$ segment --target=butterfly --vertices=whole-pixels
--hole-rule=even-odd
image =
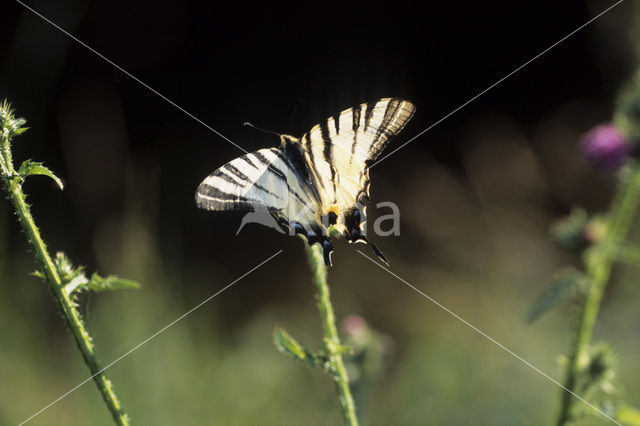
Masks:
[[[351,243],[367,243],[384,263],[389,264],[383,253],[365,237],[366,205],[369,200],[370,181],[368,167],[377,159],[388,144],[390,138],[400,132],[416,111],[412,102],[396,98],[385,98],[350,108],[321,122],[299,139],[289,135],[280,135],[280,146],[262,149],[239,157],[224,165],[209,175],[197,188],[195,198],[198,207],[215,211],[230,210],[254,212],[265,211],[284,229],[291,234],[304,236],[310,246],[319,242],[323,250],[324,260],[329,267],[333,250],[330,234],[340,233]]]

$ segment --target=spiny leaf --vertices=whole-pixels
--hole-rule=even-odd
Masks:
[[[574,253],[578,253],[585,249],[588,245],[585,235],[585,231],[589,218],[585,210],[581,208],[574,208],[569,215],[555,222],[552,226],[550,231],[554,241],[561,249]]]
[[[57,270],[63,280],[66,278],[71,279],[75,272],[73,264],[64,252],[59,251],[56,254],[55,262]]]
[[[67,256],[62,252],[57,252],[55,260],[56,268],[61,279],[63,287],[69,296],[80,291],[87,290],[91,290],[96,292],[122,289],[139,288],[140,284],[136,281],[125,279],[112,275],[105,277],[101,276],[95,272],[89,280],[85,273],[85,267],[81,266],[75,267]]]
[[[121,289],[125,289],[140,288],[140,284],[135,281],[118,277],[114,275],[110,275],[106,277],[102,277],[98,274],[94,273],[91,277],[87,284],[88,289],[96,292],[117,290]]]
[[[70,296],[86,287],[88,280],[84,272],[85,268],[84,266],[75,267],[71,261],[66,255],[65,253],[60,251],[56,253],[55,263],[57,271],[62,282],[62,286],[67,294]]]
[[[17,173],[24,178],[25,177],[31,175],[44,175],[49,177],[54,180],[60,189],[63,190],[64,186],[61,180],[49,169],[39,162],[34,162],[30,160],[25,160],[21,165]]]
[[[305,348],[298,342],[282,327],[275,327],[273,335],[273,340],[275,345],[280,352],[293,358],[306,363],[310,366],[319,366],[327,372],[334,373],[334,368],[327,357],[321,353],[317,354]]]
[[[568,268],[559,272],[552,277],[550,285],[542,294],[529,311],[527,315],[527,322],[532,323],[544,313],[561,302],[565,300],[583,285],[586,278],[584,274],[572,268]]]
[[[66,292],[69,296],[78,291],[86,288],[88,281],[86,276],[83,271],[79,271],[74,277],[65,284],[64,283],[64,288]]]
[[[26,123],[26,120],[22,119],[19,119],[17,123],[19,127],[13,132],[13,136],[17,136],[20,135],[30,129],[28,128],[30,127],[20,127]]]
[[[309,362],[308,351],[298,342],[291,336],[288,333],[284,328],[278,327],[274,329],[273,340],[275,345],[279,351],[294,358],[304,362]]]
[[[614,389],[613,383],[615,376],[615,367],[617,360],[616,355],[611,347],[605,343],[601,343],[589,349],[589,363],[580,373],[582,393],[585,393],[593,387],[597,387],[606,393],[611,393]]]
[[[0,105],[0,123],[2,127],[2,137],[9,141],[15,136],[21,134],[29,128],[23,127],[26,122],[25,118],[16,118],[14,115],[14,111],[11,107],[10,103],[5,99]]]

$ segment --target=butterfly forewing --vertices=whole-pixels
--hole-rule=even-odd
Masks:
[[[237,158],[219,168],[210,175],[201,183],[196,192],[196,204],[201,208],[209,210],[231,210],[250,211],[259,208],[263,208],[286,219],[298,218],[302,221],[313,218],[315,207],[318,203],[311,195],[282,151],[277,148],[270,148],[256,151]]]

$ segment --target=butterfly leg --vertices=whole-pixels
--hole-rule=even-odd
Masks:
[[[307,239],[310,246],[316,243],[320,244],[323,250],[323,255],[326,266],[332,266],[331,255],[334,249],[330,239],[326,236],[311,236]]]
[[[305,237],[307,241],[310,246],[316,243],[320,244],[323,250],[323,255],[326,266],[332,266],[331,255],[334,249],[331,241],[329,237],[322,232],[322,228],[318,227],[313,227],[312,231],[308,232],[305,229],[300,223],[294,222],[291,226],[296,235],[301,235]]]
[[[325,264],[328,266],[332,266],[331,255],[334,249],[331,241],[328,237],[324,237],[324,240],[322,241],[322,245]]]
[[[350,243],[356,243],[361,242],[370,245],[373,251],[376,255],[385,265],[389,266],[389,263],[387,259],[377,247],[377,246],[369,241],[364,234],[361,227],[362,221],[362,214],[358,208],[352,208],[347,211],[344,216],[344,220],[345,226],[344,235]]]

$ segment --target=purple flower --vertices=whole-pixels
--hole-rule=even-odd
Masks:
[[[586,161],[594,170],[602,172],[612,172],[617,170],[625,163],[629,156],[630,152],[630,147],[624,135],[612,124],[602,124],[594,128],[583,136],[580,143],[580,147],[582,154]]]
[[[363,334],[367,330],[368,326],[366,320],[358,315],[352,314],[343,319],[343,327],[347,334],[351,336],[355,336]]]

